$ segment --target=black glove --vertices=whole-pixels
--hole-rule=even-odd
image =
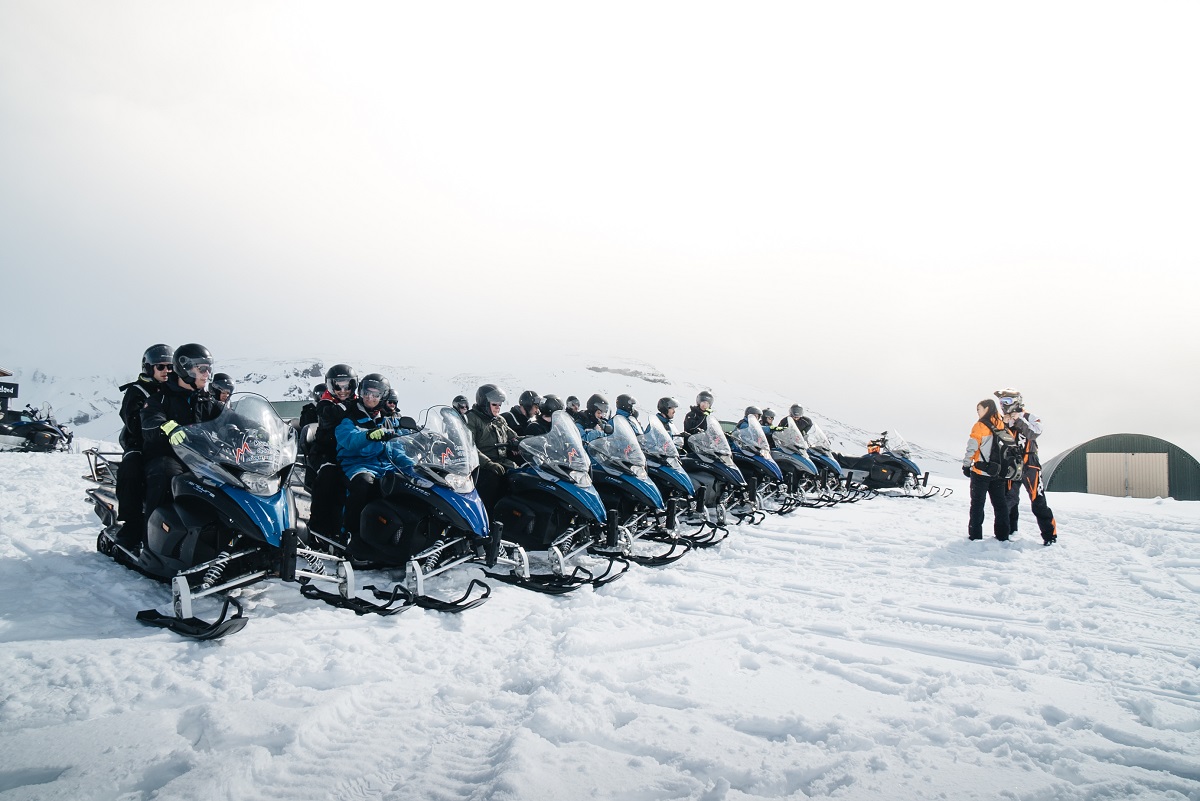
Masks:
[[[963,475],[970,478],[973,474],[971,467],[964,465],[962,468]]]
[[[602,432],[606,435],[611,435],[613,432],[613,426],[606,423],[602,425]]]

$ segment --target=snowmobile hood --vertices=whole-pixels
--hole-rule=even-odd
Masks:
[[[236,502],[258,528],[264,541],[275,548],[280,546],[282,532],[291,526],[293,517],[290,490],[284,486],[272,496],[261,496],[252,494],[240,488],[230,485],[225,485],[220,488],[227,495]]]
[[[664,509],[665,505],[661,494],[656,486],[650,481],[631,474],[622,473],[618,475],[606,474],[603,479],[608,486],[619,487],[621,491],[634,495],[644,505],[656,510]]]
[[[844,477],[844,471],[839,462],[830,455],[822,451],[810,450],[808,453],[814,465],[827,468],[833,471],[840,477]]]
[[[777,463],[782,463],[789,462],[802,471],[811,473],[815,475],[818,471],[812,459],[802,451],[785,451],[777,448],[771,452]]]
[[[695,495],[695,486],[676,460],[673,464],[661,464],[653,462],[648,463],[648,469],[651,475],[658,480],[671,484],[690,497]]]

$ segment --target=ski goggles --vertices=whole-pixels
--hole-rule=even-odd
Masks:
[[[1012,407],[1016,407],[1020,405],[1020,399],[1013,397],[1003,397],[999,399],[999,401],[1002,408],[1008,409]]]
[[[365,399],[371,399],[378,400],[382,398],[383,392],[377,389],[372,388],[370,389],[364,389],[360,395]]]

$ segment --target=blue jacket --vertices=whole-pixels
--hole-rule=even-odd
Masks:
[[[352,478],[359,473],[370,472],[377,476],[396,471],[395,467],[385,453],[386,449],[383,441],[369,439],[368,435],[371,431],[381,428],[379,420],[358,401],[354,406],[349,407],[334,431],[337,447],[338,462],[347,478]]]
[[[638,420],[627,412],[623,410],[619,410],[615,413],[619,416],[625,417],[634,431],[635,435],[640,436],[644,434],[644,428]]]
[[[586,443],[599,438],[606,436],[603,430],[598,430],[594,428],[586,428],[578,422],[576,424],[580,432],[582,440]]]

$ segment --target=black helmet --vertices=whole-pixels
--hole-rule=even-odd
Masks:
[[[364,376],[359,386],[359,395],[365,395],[368,393],[377,393],[381,403],[391,389],[390,382],[382,375],[378,373],[371,373]]]
[[[595,411],[601,411],[607,418],[609,411],[609,405],[606,399],[601,395],[597,393],[589,397],[586,408],[589,416],[594,416]]]
[[[174,372],[177,378],[195,388],[197,378],[199,374],[198,368],[205,365],[211,370],[213,359],[210,351],[204,346],[194,343],[188,343],[175,350],[173,356]]]
[[[637,414],[635,408],[637,401],[634,397],[628,394],[620,394],[616,400],[616,406],[617,410],[625,412],[631,416],[636,418]]]
[[[564,404],[555,394],[549,394],[544,397],[543,402],[539,405],[541,415],[548,417],[552,415],[554,411],[560,411],[564,410]]]
[[[485,384],[478,388],[476,394],[476,404],[485,409],[492,403],[503,404],[506,400],[506,396],[503,390],[493,384]]]
[[[312,395],[314,400],[319,402],[326,392],[327,388],[325,383],[319,383],[313,388]]]
[[[803,416],[804,412],[804,408],[798,404],[792,404],[789,409],[789,415],[793,417],[798,417]]]
[[[329,368],[325,375],[325,381],[328,391],[332,394],[334,393],[338,384],[348,385],[349,391],[353,394],[358,389],[358,379],[357,374],[353,368],[346,364],[336,364]]]
[[[398,393],[393,389],[389,388],[382,398],[383,403],[396,403],[398,406]]]
[[[540,406],[544,402],[544,398],[532,390],[525,390],[519,397],[518,405],[528,414],[534,405]]]
[[[225,373],[218,373],[212,376],[210,384],[210,390],[217,392],[227,392],[233,394],[235,386],[231,377]]]
[[[165,344],[156,344],[147,349],[144,353],[142,359],[142,375],[148,378],[154,378],[154,365],[159,364],[173,365],[173,351],[171,347]]]
[[[714,399],[712,393],[708,391],[701,391],[696,398],[696,405],[699,406],[703,402],[707,401],[711,405]]]
[[[454,397],[452,404],[453,407],[460,412],[464,413],[469,410],[469,402],[466,396],[460,394]]]
[[[579,398],[571,394],[566,400],[566,408],[570,411],[579,411],[581,404]]]
[[[659,413],[666,417],[670,408],[678,408],[679,404],[674,398],[668,397],[659,398],[657,405],[657,409]]]
[[[761,416],[762,412],[759,408],[751,405],[746,407],[744,413],[744,417],[747,417],[751,415]]]
[[[772,409],[768,408],[764,408],[761,413],[762,420],[769,422],[775,420],[776,414]]]

